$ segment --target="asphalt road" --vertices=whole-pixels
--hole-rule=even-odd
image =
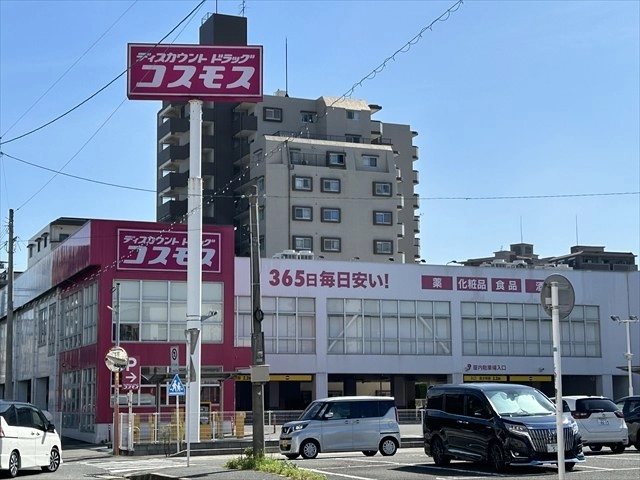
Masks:
[[[401,448],[394,457],[366,457],[360,454],[322,454],[313,460],[298,459],[292,462],[300,467],[324,474],[328,480],[472,480],[488,478],[511,480],[530,478],[537,480],[558,479],[558,470],[551,466],[514,468],[504,474],[496,474],[484,465],[454,461],[446,468],[436,467],[431,458],[426,456],[421,448]],[[62,480],[87,478],[102,479],[119,479],[138,474],[160,473],[168,477],[218,480],[225,479],[252,480],[283,479],[277,476],[255,472],[230,472],[222,466],[231,456],[190,457],[190,466],[186,467],[186,458],[167,458],[163,456],[135,457],[113,457],[104,449],[75,449],[64,452],[63,456],[65,463],[54,474],[41,474],[37,470],[20,472],[20,477],[32,480]],[[633,447],[620,454],[613,454],[607,450],[599,453],[587,452],[587,461],[566,474],[566,480],[638,480],[640,476],[640,452]],[[284,458],[276,454],[276,458]]]

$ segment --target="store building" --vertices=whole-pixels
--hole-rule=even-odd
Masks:
[[[575,308],[561,323],[563,388],[564,394],[601,394],[619,398],[627,393],[627,375],[624,369],[625,330],[609,316],[628,317],[639,314],[639,272],[612,272],[454,266],[325,260],[311,257],[306,260],[282,258],[260,260],[262,327],[265,337],[265,357],[272,377],[265,387],[265,410],[299,410],[315,398],[331,395],[392,394],[400,408],[414,408],[424,397],[428,385],[446,382],[499,381],[527,383],[553,395],[552,321],[540,305],[540,286],[550,274],[562,273],[575,289]],[[13,375],[15,396],[62,415],[62,434],[92,442],[107,441],[112,417],[113,376],[104,364],[104,355],[115,343],[115,333],[119,325],[120,343],[132,357],[131,370],[141,375],[133,396],[134,413],[171,412],[176,398],[168,396],[172,347],[178,346],[180,359],[185,359],[186,291],[186,226],[127,221],[89,220],[33,263],[14,282]],[[205,226],[203,234],[202,312],[219,312],[203,323],[201,402],[218,411],[251,410],[251,386],[247,372],[251,362],[251,260],[233,256],[233,228]],[[6,286],[0,294],[0,345],[6,345]],[[639,326],[631,325],[631,351],[640,354]],[[0,351],[0,393],[4,395],[6,348]],[[635,375],[635,388],[640,389],[639,375]]]

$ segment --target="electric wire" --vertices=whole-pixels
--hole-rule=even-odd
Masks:
[[[63,118],[91,100],[108,88],[128,72],[131,67],[127,67],[126,69],[105,85],[88,97],[73,107],[49,121],[23,134],[4,141],[0,141],[0,145],[4,145],[26,137],[41,130]],[[206,0],[201,0],[197,6],[185,17],[168,33],[153,46],[152,49],[158,46],[176,30],[177,30],[179,26],[191,17],[195,12],[199,10]]]
[[[140,0],[134,0],[132,4],[94,41],[59,77],[49,86],[47,90],[42,93],[32,104],[5,132],[0,135],[0,139],[4,137],[37,105],[61,80],[86,56],[113,28],[135,5]]]

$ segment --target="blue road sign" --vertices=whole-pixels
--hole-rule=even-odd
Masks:
[[[178,374],[176,374],[169,385],[168,394],[170,396],[181,396],[185,395],[185,387],[183,383],[182,383]]]

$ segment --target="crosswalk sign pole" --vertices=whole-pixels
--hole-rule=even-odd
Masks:
[[[179,396],[177,395],[175,396],[176,400],[176,448],[177,446],[176,454],[179,454],[180,450],[180,444],[179,423],[180,418],[179,411]]]

